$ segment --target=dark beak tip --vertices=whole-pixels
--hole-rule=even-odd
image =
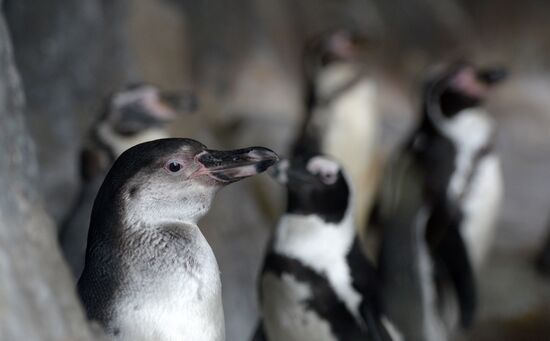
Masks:
[[[270,166],[276,163],[280,160],[279,156],[273,151],[267,148],[263,147],[252,147],[250,151],[249,156],[252,160],[257,160],[263,162],[271,162]]]

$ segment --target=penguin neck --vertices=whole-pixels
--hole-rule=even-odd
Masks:
[[[145,142],[169,137],[168,131],[160,127],[149,128],[130,136],[125,136],[118,134],[108,122],[102,121],[95,126],[95,135],[97,140],[99,140],[100,144],[108,148],[110,154],[114,157],[113,161],[126,150],[138,144]]]
[[[360,65],[356,63],[342,62],[338,62],[327,66],[320,70],[314,79],[315,89],[315,95],[318,101],[328,101],[336,99],[340,94],[345,93],[348,88],[351,88],[363,78],[364,78],[364,73]]]
[[[428,132],[432,132],[438,133],[448,138],[456,144],[473,137],[474,143],[481,139],[485,142],[489,142],[493,131],[494,123],[489,114],[479,101],[475,106],[464,107],[456,105],[452,103],[446,105],[442,103],[442,99],[437,97],[431,98],[427,97],[425,101],[423,117],[421,124],[422,129]]]
[[[334,223],[326,221],[316,214],[300,214],[286,213],[280,220],[276,228],[273,241],[273,250],[277,253],[299,260],[315,268],[322,268],[329,265],[334,259],[345,259],[351,247],[356,236],[356,232],[354,224],[352,211],[349,207],[343,218],[340,222]]]
[[[308,138],[305,142],[314,145],[318,152],[337,157],[350,174],[354,180],[361,171],[356,166],[368,164],[373,155],[377,137],[377,90],[375,80],[364,74],[358,65],[346,63],[339,63],[328,67],[320,72],[316,82],[316,100],[310,114],[311,118],[307,124],[305,134]],[[350,148],[350,145],[359,146],[364,149],[362,153],[357,154],[355,148]]]
[[[360,321],[359,307],[363,297],[353,286],[353,280],[348,257],[356,241],[356,231],[353,219],[352,210],[348,210],[345,217],[340,223],[328,223],[324,221],[317,215],[305,215],[285,214],[281,219],[275,231],[271,252],[296,260],[305,266],[311,269],[327,279],[332,289],[343,301],[355,318]]]
[[[208,211],[211,205],[212,199],[210,196],[214,196],[216,189],[210,189],[211,193],[207,193],[199,198],[189,199],[186,203],[161,202],[154,200],[147,200],[146,196],[151,195],[145,192],[143,200],[131,200],[123,193],[124,221],[124,226],[135,226],[138,228],[143,228],[140,226],[152,226],[170,224],[183,224],[197,226],[198,222]]]

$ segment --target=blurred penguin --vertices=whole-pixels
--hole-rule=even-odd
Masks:
[[[287,208],[275,230],[267,252],[259,282],[259,293],[262,321],[253,340],[285,341],[386,340],[400,340],[398,333],[380,311],[378,302],[379,296],[375,270],[362,251],[353,217],[353,189],[344,171],[337,162],[318,154],[281,162],[275,168],[275,178],[287,188]]]
[[[385,217],[382,227],[382,239],[378,263],[383,309],[400,330],[407,341],[441,341],[447,339],[446,329],[439,310],[438,291],[434,281],[435,265],[426,237],[427,221],[432,209],[431,205],[424,200],[424,185],[421,169],[409,155],[404,155],[393,161],[392,166],[386,173],[380,196],[381,206],[378,207]]]
[[[62,250],[75,278],[79,277],[84,265],[85,250],[90,216],[94,199],[104,178],[114,161],[126,150],[133,146],[143,142],[169,137],[167,125],[178,117],[178,113],[195,111],[197,104],[194,95],[186,93],[161,92],[157,87],[147,84],[134,84],[127,87],[111,95],[107,100],[102,114],[91,127],[80,155],[81,188],[76,203],[63,222],[60,234],[60,241]]]
[[[358,226],[365,226],[366,218],[370,208],[377,177],[377,135],[379,120],[377,97],[377,86],[371,71],[366,66],[368,43],[365,36],[349,30],[337,30],[322,36],[307,46],[304,53],[305,89],[304,88],[306,117],[303,123],[300,135],[294,147],[294,153],[298,154],[303,151],[328,155],[338,160],[347,171],[354,186],[363,190],[356,192],[356,205],[354,214]]]
[[[506,76],[503,69],[478,69],[467,63],[455,63],[429,80],[424,91],[422,119],[390,166],[389,174],[404,160],[410,160],[414,167],[418,182],[422,184],[422,195],[408,200],[419,200],[416,204],[417,212],[413,211],[408,217],[394,217],[389,213],[379,210],[377,220],[383,232],[379,266],[382,276],[385,301],[390,315],[407,338],[417,336],[413,340],[441,340],[442,330],[453,328],[459,318],[463,327],[469,327],[473,321],[476,305],[475,270],[483,263],[491,244],[503,194],[503,187],[499,159],[493,150],[495,131],[493,120],[483,107],[483,103],[491,88]],[[416,303],[404,308],[402,296],[416,295],[422,303],[422,313],[431,316],[430,320],[437,320],[440,313],[444,313],[444,329],[431,323],[425,334],[417,335],[415,317]],[[389,186],[399,197],[408,195],[393,180],[384,179],[381,193],[387,192]],[[403,286],[413,277],[418,281],[418,291],[408,290]],[[402,220],[403,226],[391,229],[397,219]],[[456,310],[460,311],[460,318],[453,316]],[[453,290],[456,295],[456,300],[450,294]],[[388,206],[383,203],[378,203],[379,207]],[[458,304],[459,309],[453,309]]]

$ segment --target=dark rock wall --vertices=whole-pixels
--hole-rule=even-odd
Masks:
[[[57,246],[54,225],[42,207],[40,194],[36,189],[42,171],[38,166],[33,142],[25,126],[24,109],[24,93],[14,61],[11,44],[3,17],[0,18],[0,192],[0,280],[0,340],[92,340],[81,309],[77,302],[73,287]]]
[[[27,116],[30,132],[36,141],[40,173],[39,188],[47,199],[46,208],[57,222],[62,218],[74,197],[78,183],[76,158],[83,131],[90,123],[97,111],[104,95],[121,84],[126,77],[128,68],[125,47],[126,5],[124,0],[97,0],[89,1],[67,0],[34,1],[29,0],[6,0],[3,6],[13,39],[16,62],[20,71],[27,98]]]

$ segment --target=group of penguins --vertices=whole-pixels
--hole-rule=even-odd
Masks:
[[[495,125],[483,103],[493,87],[505,78],[506,72],[499,68],[479,68],[463,60],[438,69],[425,81],[418,123],[387,163],[378,185],[371,182],[376,162],[378,119],[375,105],[377,88],[362,59],[362,36],[348,30],[336,30],[318,38],[304,49],[305,119],[287,160],[267,148],[255,147],[233,150],[211,150],[196,140],[168,137],[167,126],[180,112],[193,110],[196,105],[193,95],[168,94],[148,84],[132,85],[112,95],[91,130],[81,154],[82,190],[71,214],[64,221],[60,236],[62,249],[78,284],[77,289],[89,319],[97,321],[114,340],[172,340],[219,341],[225,338],[219,269],[214,254],[196,223],[207,213],[218,189],[271,168],[272,178],[286,188],[286,209],[272,232],[258,280],[260,317],[257,329],[251,332],[253,341],[321,341],[392,340],[435,341],[448,340],[455,329],[473,324],[476,308],[476,276],[487,255],[495,230],[503,189],[500,164],[494,149]]]

